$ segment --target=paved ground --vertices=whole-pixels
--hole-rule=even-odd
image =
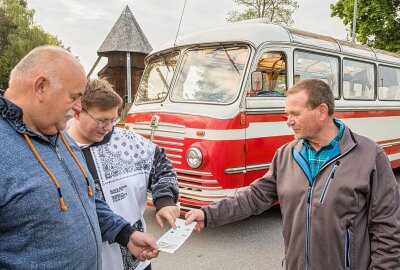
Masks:
[[[184,245],[173,254],[163,253],[155,260],[152,263],[154,269],[176,270],[191,269],[189,270],[222,269],[282,269],[280,266],[283,255],[283,244],[281,236],[281,220],[279,207],[275,207],[259,216],[254,216],[242,221],[227,225],[215,228],[207,228],[199,233],[193,233]],[[162,233],[155,223],[153,209],[147,208],[145,218],[148,222],[148,230],[158,238]],[[260,265],[269,266],[266,268],[260,268]]]
[[[200,233],[194,233],[184,244],[184,245],[173,254],[161,253],[159,257],[152,262],[153,270],[247,270],[282,270],[281,261],[284,253],[283,242],[281,235],[281,218],[278,206],[265,212],[259,216],[254,216],[242,221],[220,227],[212,228],[207,228]],[[163,234],[156,224],[154,217],[154,209],[147,207],[145,216],[148,226],[148,230],[158,238]],[[397,180],[400,182],[400,169],[396,173]]]

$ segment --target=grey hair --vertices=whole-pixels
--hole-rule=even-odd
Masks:
[[[301,91],[305,91],[308,95],[308,106],[312,109],[314,109],[324,102],[328,108],[328,115],[331,116],[334,114],[335,108],[334,98],[333,94],[329,85],[323,81],[319,79],[306,79],[301,81],[300,81],[293,86],[288,90],[286,94],[288,96],[297,93]]]
[[[31,51],[24,57],[20,61],[13,69],[10,74],[9,84],[10,86],[15,83],[21,81],[28,76],[32,75],[36,75],[40,74],[44,76],[49,80],[53,87],[57,89],[61,89],[62,85],[58,77],[55,72],[58,69],[54,66],[61,63],[65,58],[59,56],[63,56],[68,58],[78,65],[83,69],[82,65],[78,61],[75,57],[66,50],[60,47],[47,45],[37,47]]]

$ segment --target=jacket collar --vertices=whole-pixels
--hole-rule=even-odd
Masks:
[[[1,96],[0,97],[0,111],[1,117],[9,123],[17,132],[22,133],[28,133],[32,132],[26,126],[23,122],[23,113],[22,109],[15,104],[9,100]]]
[[[47,141],[51,141],[49,139],[42,135],[33,131],[28,127],[26,125],[23,121],[23,112],[21,108],[11,101],[7,99],[0,95],[0,118],[2,118],[6,121],[19,133],[24,134],[24,133],[30,136],[37,136]],[[54,137],[56,138],[59,136],[57,135]]]

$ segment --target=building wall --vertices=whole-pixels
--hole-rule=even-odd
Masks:
[[[113,85],[117,93],[123,98],[124,102],[127,102],[127,83],[126,56],[126,52],[111,52],[104,56],[108,57],[108,63],[98,74],[99,77],[107,77],[108,81]],[[144,61],[146,54],[131,53],[131,89],[132,103],[134,99],[140,82],[140,80],[144,70],[145,63]]]

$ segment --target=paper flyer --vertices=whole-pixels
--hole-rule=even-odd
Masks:
[[[157,242],[160,251],[162,251],[170,253],[174,253],[186,240],[191,234],[196,224],[196,222],[192,222],[191,224],[187,225],[185,225],[185,220],[177,218],[175,222],[176,226],[176,230],[172,228],[164,234]]]

